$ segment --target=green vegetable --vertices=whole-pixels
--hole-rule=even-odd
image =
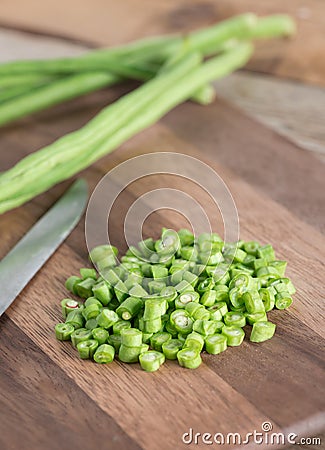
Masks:
[[[186,338],[185,342],[183,346],[184,348],[188,348],[196,350],[200,352],[203,350],[204,344],[204,339],[201,334],[198,333],[194,331],[186,336]]]
[[[162,350],[166,358],[167,359],[172,360],[176,360],[177,358],[177,353],[182,349],[183,345],[182,341],[178,339],[171,339],[166,342],[162,344]]]
[[[221,333],[227,338],[227,345],[230,346],[238,346],[243,342],[245,335],[244,331],[240,328],[235,326],[224,326],[222,329]]]
[[[275,332],[276,326],[275,324],[268,321],[260,321],[253,324],[252,333],[251,331],[250,341],[255,342],[262,342],[264,341],[272,338]]]
[[[70,311],[67,316],[65,322],[67,324],[71,324],[75,329],[82,328],[84,324],[84,319],[82,313],[78,310],[72,310],[74,311]]]
[[[181,366],[190,369],[195,369],[197,368],[201,365],[202,361],[200,354],[200,352],[194,349],[190,348],[186,348],[181,350],[177,353],[177,358],[180,365]]]
[[[141,309],[143,304],[141,299],[136,297],[129,297],[123,301],[120,306],[116,309],[116,313],[124,320],[129,320],[133,317],[134,317],[139,313]]]
[[[65,341],[70,340],[71,336],[74,331],[74,327],[70,324],[64,323],[58,323],[55,327],[55,334],[57,339],[63,341]]]
[[[119,316],[114,311],[107,309],[103,309],[101,313],[97,316],[97,320],[98,326],[107,329],[113,326],[114,324],[115,323],[119,321]]]
[[[103,328],[99,327],[98,328],[92,329],[92,336],[98,343],[101,347],[101,345],[106,343],[109,336],[109,334],[107,330]]]
[[[103,345],[99,345],[99,346],[96,350],[93,357],[95,362],[103,364],[104,363],[110,363],[114,360],[115,350],[113,346],[106,344],[101,344]]]
[[[158,76],[136,90],[125,96],[106,108],[82,129],[69,135],[20,161],[16,166],[0,176],[0,213],[21,203],[76,173],[89,165],[141,130],[152,124],[173,107],[185,100],[197,89],[207,82],[225,75],[245,63],[252,53],[252,47],[247,43],[242,43],[232,50],[220,56],[214,58],[200,65],[200,57],[196,54],[190,54],[185,57],[172,69],[168,73]]]
[[[77,310],[80,310],[80,303],[72,299],[66,298],[61,301],[62,314],[65,319],[69,313],[69,312]]]
[[[85,328],[79,328],[72,333],[71,336],[72,345],[76,348],[78,344],[83,341],[86,341],[92,338],[92,331]]]
[[[96,350],[98,346],[98,342],[97,341],[93,339],[89,339],[78,343],[77,345],[77,349],[79,353],[80,358],[83,359],[92,359]]]
[[[223,318],[225,324],[228,326],[244,327],[246,324],[246,319],[244,314],[240,312],[232,311],[228,312],[227,312]]]
[[[55,333],[58,340],[71,340],[73,346],[78,348],[81,358],[92,358],[98,362],[112,362],[116,353],[122,363],[140,363],[143,369],[149,371],[157,370],[165,359],[177,360],[182,367],[195,368],[201,364],[201,353],[204,347],[209,354],[217,354],[226,350],[227,346],[240,346],[245,336],[243,328],[247,324],[252,325],[250,340],[254,342],[262,342],[273,337],[276,325],[268,320],[268,313],[275,307],[282,309],[290,305],[295,289],[291,280],[274,273],[279,269],[283,271],[286,265],[282,261],[274,267],[273,248],[267,245],[262,247],[254,241],[247,242],[224,243],[216,233],[204,233],[196,238],[189,232],[182,230],[178,233],[163,228],[161,238],[156,241],[150,238],[140,242],[138,247],[132,246],[121,259],[121,263],[113,268],[105,269],[99,279],[92,269],[81,269],[81,278],[71,279],[67,284],[70,289],[82,285],[80,293],[83,297],[93,281],[91,291],[95,294],[94,287],[104,285],[109,289],[109,310],[93,294],[82,302],[67,298],[61,301],[62,315],[67,321],[56,325]],[[221,251],[226,259],[235,255],[243,260],[244,255],[236,252],[243,249],[246,254],[243,262],[233,262],[228,266],[222,261],[219,267],[223,283],[215,284],[216,266],[202,266],[199,258],[191,261],[182,258],[190,253],[190,248],[197,248],[200,256],[202,250],[217,254]],[[98,246],[90,254],[95,264],[117,254],[117,249],[109,246]],[[163,263],[161,256],[165,248],[168,255],[171,248],[178,250]],[[150,262],[144,262],[140,256],[150,250]],[[187,289],[180,293],[176,292],[185,281]],[[154,293],[148,294],[151,282]],[[108,277],[111,281],[106,281],[103,276]],[[136,295],[130,297],[131,290]]]
[[[172,336],[167,332],[159,332],[154,334],[153,334],[151,338],[150,339],[150,346],[155,350],[161,353],[163,344],[164,344],[171,340]]]
[[[148,372],[153,372],[159,369],[162,364],[164,363],[165,359],[165,358],[164,354],[160,353],[161,352],[150,350],[152,351],[147,351],[140,354],[139,357],[139,361],[142,369]]]
[[[205,339],[205,345],[206,351],[210,354],[218,354],[226,350],[227,348],[227,338],[225,335],[221,334],[212,334],[214,335],[207,336]]]

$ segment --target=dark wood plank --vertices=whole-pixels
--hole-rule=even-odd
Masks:
[[[228,354],[226,352],[218,358],[212,358],[209,362],[210,367],[245,397],[258,399],[259,409],[274,421],[286,428],[308,416],[312,418],[325,410],[324,340],[287,312],[273,310],[269,315],[269,320],[277,324],[277,330],[274,339],[266,342],[261,345],[249,343],[241,347],[242,351],[230,350]],[[246,333],[250,335],[250,330],[246,327]],[[231,370],[234,366],[238,370]],[[279,408],[282,403],[283,407]]]
[[[323,193],[325,189],[324,168],[317,158],[274,132],[245,115],[241,111],[222,100],[218,100],[207,107],[200,107],[191,103],[181,106],[166,116],[162,121],[172,132],[190,145],[195,146],[204,157],[220,162],[223,166],[228,168],[251,185],[284,206],[302,220],[325,232],[325,210]]]
[[[0,446],[1,450],[18,449],[25,450],[46,448],[50,450],[58,450],[64,448],[76,449],[81,448],[86,450],[97,449],[115,449],[119,447],[128,450],[136,450],[140,449],[139,445],[128,436],[116,423],[108,412],[103,412],[93,400],[86,395],[84,391],[77,386],[73,378],[68,376],[25,334],[7,317],[3,316],[0,320],[0,365],[1,369],[0,376]]]

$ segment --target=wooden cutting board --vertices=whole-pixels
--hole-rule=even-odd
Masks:
[[[188,103],[171,112],[158,124],[142,133],[83,173],[92,190],[103,174],[121,162],[142,153],[162,151],[176,151],[194,156],[210,164],[227,183],[238,208],[241,238],[273,243],[279,258],[289,260],[288,273],[298,290],[292,307],[286,311],[272,311],[269,318],[277,324],[277,332],[272,340],[259,345],[245,341],[241,347],[229,349],[219,356],[204,355],[202,367],[194,371],[182,369],[174,362],[168,362],[155,374],[146,374],[136,365],[127,365],[116,362],[103,367],[80,359],[70,345],[56,341],[53,332],[54,324],[60,320],[60,300],[67,295],[64,284],[66,278],[88,264],[84,235],[84,220],[24,290],[0,321],[0,449],[43,449],[75,448],[92,449],[130,449],[165,450],[183,448],[182,435],[191,429],[200,433],[246,433],[261,430],[262,423],[270,422],[275,430],[304,436],[317,434],[325,425],[325,406],[323,289],[325,241],[322,235],[324,175],[317,160],[224,102],[218,99],[213,105],[202,107]],[[1,170],[9,167],[23,156],[86,122],[102,106],[124,92],[124,87],[89,96],[5,128],[1,133]],[[122,231],[123,215],[131,203],[146,191],[165,186],[177,188],[191,194],[204,205],[216,231],[221,232],[216,211],[200,189],[175,177],[163,176],[142,180],[126,189],[113,215],[110,229],[113,241],[123,252],[125,245]],[[1,255],[5,254],[70,184],[64,183],[24,206],[0,217]],[[151,216],[144,226],[144,234],[156,236],[163,224],[177,228],[185,224],[180,216],[167,211],[161,211]]]

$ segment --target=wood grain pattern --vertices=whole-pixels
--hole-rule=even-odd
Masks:
[[[0,321],[1,332],[0,341],[1,350],[0,355],[0,365],[1,369],[0,384],[1,395],[0,400],[1,419],[0,424],[0,448],[4,450],[9,449],[18,449],[25,450],[47,448],[53,450],[65,448],[82,448],[86,450],[96,449],[114,449],[118,447],[137,449],[141,448],[120,429],[108,411],[105,415],[95,402],[76,386],[73,375],[70,379],[40,348],[7,317],[3,317]]]
[[[96,420],[106,422],[107,430],[100,429],[98,435],[106,440],[106,434],[117,434],[123,443],[111,447],[131,449],[139,447],[150,450],[182,448],[181,435],[191,427],[200,432],[247,432],[259,428],[265,420],[271,421],[276,430],[307,427],[304,433],[315,433],[325,425],[321,415],[325,409],[325,380],[323,367],[324,329],[322,320],[322,276],[324,256],[324,238],[315,228],[321,225],[321,214],[314,220],[315,226],[309,225],[310,219],[296,204],[303,194],[296,190],[295,179],[305,173],[305,153],[220,100],[206,110],[196,105],[186,104],[171,113],[160,123],[131,140],[116,152],[104,158],[83,174],[93,188],[104,172],[130,157],[142,153],[163,150],[176,151],[199,157],[216,169],[229,186],[238,207],[242,238],[274,243],[278,256],[289,261],[288,273],[298,288],[293,307],[288,311],[271,313],[272,318],[278,325],[278,332],[273,340],[262,345],[245,342],[242,347],[230,349],[220,357],[204,356],[204,364],[196,371],[186,371],[170,361],[157,374],[146,374],[136,366],[128,366],[115,362],[111,366],[100,367],[90,362],[80,361],[72,348],[55,340],[52,327],[60,318],[59,300],[67,294],[63,284],[66,277],[87,263],[82,222],[22,293],[8,311],[1,325],[0,347],[7,362],[10,348],[15,354],[21,346],[32,349],[20,369],[16,361],[22,357],[15,355],[9,369],[0,373],[0,383],[8,392],[3,405],[18,401],[14,393],[22,387],[9,383],[8,370],[24,385],[32,367],[41,369],[33,371],[30,393],[48,375],[28,419],[19,416],[21,432],[28,439],[29,424],[40,422],[50,435],[63,426],[60,417],[53,421],[48,418],[59,414],[60,402],[53,404],[54,394],[52,384],[67,383],[69,394],[63,400],[72,429],[79,430],[73,419],[75,408],[85,422],[90,436],[95,435]],[[101,92],[4,129],[1,138],[1,167],[10,165],[24,155],[83,123],[104,103],[123,92],[123,88],[109,92]],[[0,233],[3,238],[1,250],[2,256],[61,193],[69,183],[63,184],[22,207],[0,218]],[[126,191],[113,218],[113,240],[122,250],[125,245],[120,223],[129,204],[149,189],[163,186],[190,189],[176,177],[161,176],[142,180]],[[323,185],[318,164],[309,156],[306,160],[314,172],[312,178],[304,180],[305,194],[310,196],[311,209],[316,207],[318,199],[314,192]],[[156,234],[158,226],[170,223],[177,228],[184,222],[165,212],[156,214],[146,223],[145,234]],[[216,229],[218,218],[215,210],[196,186],[191,186],[189,193],[203,202]],[[279,164],[271,159],[275,160],[282,154],[280,173],[266,183],[260,171],[272,175]],[[4,427],[2,434],[5,444],[15,446],[9,427]],[[22,404],[28,409],[30,394],[22,395]],[[95,414],[90,409],[78,407],[89,402],[89,408],[99,408]],[[291,198],[283,199],[282,193],[286,190]],[[71,448],[78,448],[71,437]],[[313,421],[317,413],[319,418],[316,426]],[[239,155],[244,147],[247,157]],[[38,401],[43,401],[44,407],[38,407]],[[42,448],[35,442],[34,449]]]
[[[124,0],[117,2],[110,0],[71,0],[67,2],[52,0],[39,1],[31,0],[27,3],[23,0],[1,0],[0,22],[6,25],[15,26],[19,28],[39,31],[85,41],[97,45],[115,45],[138,38],[151,35],[184,31],[211,24],[235,14],[250,11],[260,14],[281,13],[290,13],[298,22],[298,33],[295,39],[281,42],[269,41],[258,44],[257,51],[249,66],[251,70],[274,74],[324,85],[325,81],[325,65],[323,56],[325,45],[325,6],[323,0],[310,0],[305,4],[299,0],[284,2],[280,0],[265,0],[261,3],[254,0],[220,0],[216,2],[209,0],[170,1]]]

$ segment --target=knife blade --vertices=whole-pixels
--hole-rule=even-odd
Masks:
[[[0,317],[4,312],[33,277],[70,233],[79,221],[86,206],[88,197],[88,189],[85,180],[79,178],[64,194],[41,218],[12,249],[0,262]]]

